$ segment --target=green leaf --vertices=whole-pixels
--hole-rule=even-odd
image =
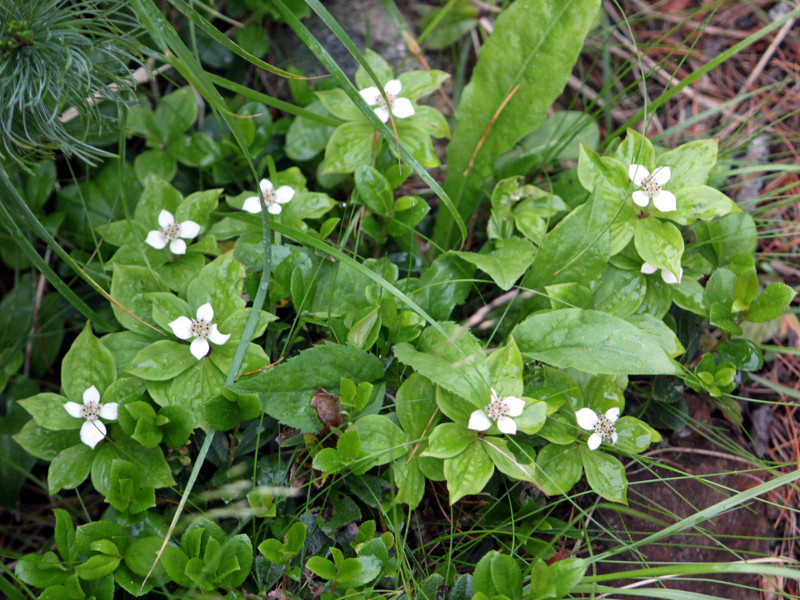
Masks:
[[[765,322],[779,317],[787,308],[797,293],[794,289],[781,282],[773,282],[753,301],[747,312],[747,320],[756,323]]]
[[[621,462],[612,456],[600,450],[589,450],[586,446],[580,445],[580,454],[587,480],[592,489],[600,496],[611,501],[627,504],[626,494],[628,484],[624,467]]]
[[[21,430],[12,437],[20,446],[30,454],[40,459],[51,461],[62,451],[74,445],[79,439],[78,434],[74,430],[66,431],[52,431],[38,426],[33,419],[25,424]]]
[[[159,292],[165,290],[152,270],[143,267],[114,264],[110,294],[122,307],[112,302],[112,310],[117,320],[122,326],[131,331],[152,337],[156,333],[150,324],[151,302],[147,296],[148,292]]]
[[[684,144],[672,150],[662,153],[657,160],[658,166],[667,166],[671,168],[670,184],[677,189],[692,186],[701,186],[707,183],[710,174],[717,161],[718,139],[701,139]]]
[[[493,436],[487,436],[479,439],[483,444],[487,454],[494,464],[497,469],[512,479],[535,482],[535,456],[530,457],[524,461],[519,460],[509,446],[509,442],[505,439]]]
[[[112,356],[108,349],[92,333],[89,322],[73,343],[62,363],[62,387],[67,398],[82,404],[83,393],[94,385],[102,395],[105,390],[116,378],[116,367]]]
[[[761,369],[763,365],[763,356],[760,347],[749,339],[732,339],[726,340],[719,344],[716,353],[720,360],[724,362],[731,362],[737,369],[747,371],[757,371]]]
[[[160,141],[164,144],[168,143],[185,131],[197,120],[199,112],[198,100],[192,87],[186,86],[161,98],[154,113],[154,120],[161,134]]]
[[[172,379],[196,363],[197,359],[191,354],[187,345],[167,340],[159,340],[144,348],[135,355],[126,371],[144,380],[163,381]]]
[[[523,364],[522,357],[514,340],[510,338],[507,345],[492,352],[488,357],[488,365],[492,386],[500,396],[514,396],[518,397],[523,395]]]
[[[396,396],[396,413],[403,430],[413,439],[421,438],[426,429],[430,432],[436,425],[437,421],[434,417],[437,410],[434,385],[431,381],[416,373],[412,373],[398,388]]]
[[[74,562],[77,557],[77,552],[75,527],[71,516],[65,509],[55,508],[54,512],[56,519],[56,523],[54,536],[59,554],[64,562]]]
[[[517,561],[511,556],[492,550],[487,553],[478,563],[473,574],[473,586],[476,594],[485,594],[485,598],[506,598],[510,600],[520,600],[522,593],[522,573]]]
[[[100,554],[95,554],[85,562],[76,566],[75,571],[82,580],[95,580],[110,574],[114,572],[120,563],[120,558],[115,556],[111,556]]]
[[[248,379],[242,379],[233,386],[233,391],[240,393],[263,393],[262,404],[265,411],[283,424],[301,429],[307,433],[318,430],[317,418],[310,406],[311,400],[317,388],[322,387],[332,393],[338,393],[341,378],[345,377],[356,382],[375,382],[383,377],[384,370],[380,361],[373,355],[354,347],[329,343],[308,349],[282,364],[275,366]]]
[[[425,477],[420,470],[419,466],[420,462],[415,458],[408,463],[406,457],[401,457],[392,464],[392,473],[397,490],[397,494],[393,502],[397,504],[407,504],[412,511],[418,506],[424,497],[425,489]]]
[[[473,264],[488,274],[502,290],[506,291],[510,289],[519,278],[523,275],[534,260],[535,248],[531,242],[525,239],[517,237],[513,237],[505,240],[495,240],[493,249],[485,253],[452,252],[457,256]]]
[[[415,101],[422,97],[432,93],[440,88],[443,83],[450,77],[447,73],[434,69],[422,70],[407,71],[399,75],[398,78],[402,85],[400,96]]]
[[[640,272],[617,269],[610,265],[601,278],[599,285],[595,289],[593,295],[593,306],[596,310],[608,313],[623,318],[633,315],[642,303],[646,295],[648,286],[645,277]]]
[[[704,185],[677,188],[674,192],[676,198],[677,210],[665,213],[658,213],[661,217],[669,219],[681,225],[692,225],[696,220],[709,221],[716,217],[721,217],[733,212],[742,212],[729,197],[714,188]]]
[[[537,483],[547,495],[567,494],[580,479],[583,471],[580,452],[578,446],[573,444],[563,445],[552,443],[543,447],[539,452],[536,462]]]
[[[213,322],[219,323],[239,309],[244,308],[245,300],[241,297],[245,275],[245,268],[243,264],[235,260],[232,252],[227,252],[204,267],[200,271],[187,288],[187,301],[195,309],[204,304],[210,302],[215,314]],[[191,319],[195,315],[188,315]]]
[[[151,173],[166,181],[171,181],[174,177],[177,171],[177,162],[169,153],[161,149],[152,149],[144,151],[137,155],[134,161],[134,168],[137,178],[142,184],[146,183],[147,176]]]
[[[754,268],[744,270],[738,274],[734,282],[734,295],[735,299],[731,310],[738,311],[746,310],[757,296],[759,292],[759,283],[757,274]]]
[[[442,387],[473,403],[476,407],[484,408],[491,396],[490,392],[488,368],[480,343],[468,332],[452,324],[445,324],[445,328],[449,331],[449,337],[445,337],[434,329],[430,328],[424,331],[418,344],[418,350],[409,344],[405,343],[395,345],[393,350],[397,359]]]
[[[670,271],[678,278],[681,274],[681,262],[684,249],[684,241],[679,229],[671,223],[652,218],[640,219],[636,225],[634,239],[636,250],[644,261],[660,269],[666,269]]]
[[[71,573],[68,568],[62,565],[55,553],[48,551],[42,555],[34,554],[29,554],[24,556],[19,559],[14,570],[15,575],[21,580],[26,583],[41,588],[46,588],[60,584],[64,582]]]
[[[545,119],[548,110],[565,86],[588,31],[597,16],[599,0],[542,0],[533,4],[519,0],[501,13],[488,40],[483,46],[469,84],[465,87],[455,115],[456,122],[454,138],[448,147],[448,173],[444,187],[465,219],[474,213],[479,200],[478,190],[492,177],[495,160]],[[452,217],[442,211],[437,221],[433,240],[447,249],[452,246]]]
[[[435,319],[442,320],[447,319],[455,306],[463,303],[466,299],[473,286],[471,281],[474,270],[471,266],[467,267],[463,261],[449,253],[436,258],[421,275],[416,286],[408,293],[414,300]]]
[[[48,488],[50,495],[54,495],[63,488],[70,489],[75,488],[83,482],[89,474],[94,454],[91,447],[81,443],[64,450],[55,457],[50,465],[48,472]]]
[[[609,235],[607,225],[608,221],[604,204],[595,191],[588,201],[574,210],[547,234],[539,248],[532,266],[522,281],[522,288],[540,288],[546,285],[574,282],[592,288],[607,267],[609,256]]]
[[[326,580],[331,581],[335,579],[337,575],[337,570],[335,565],[330,560],[317,556],[311,556],[306,563],[306,568],[318,576]]]
[[[350,173],[354,171],[360,166],[370,164],[372,159],[374,144],[374,130],[368,122],[356,121],[343,124],[336,129],[328,141],[321,169],[321,174],[338,173]]]
[[[476,494],[482,491],[494,472],[494,465],[486,452],[482,443],[477,438],[464,451],[454,457],[444,460],[444,473],[447,483],[451,505],[464,496],[470,494]]]
[[[66,398],[57,394],[47,393],[42,393],[32,397],[18,401],[18,404],[26,410],[33,418],[37,425],[46,429],[53,430],[70,430],[79,429],[84,420],[73,418],[64,408]]]
[[[469,445],[475,441],[477,435],[475,431],[470,430],[461,425],[454,423],[443,423],[434,428],[429,437],[427,447],[421,456],[428,456],[438,458],[451,458],[461,453]]]
[[[355,171],[355,180],[356,190],[360,196],[359,200],[374,213],[383,216],[387,216],[391,213],[394,202],[394,193],[388,181],[383,174],[373,167],[369,165],[365,165],[358,167]]]
[[[512,333],[524,355],[561,368],[574,368],[587,373],[598,374],[676,374],[676,367],[662,348],[659,338],[628,322],[608,314],[590,310],[564,309],[546,313],[535,314],[516,326]]]
[[[357,420],[353,425],[361,440],[361,451],[368,456],[358,460],[358,470],[362,473],[372,467],[388,463],[397,458],[406,454],[406,445],[408,438],[398,426],[385,416],[379,415],[367,415]]]
[[[614,425],[618,435],[618,440],[613,447],[626,454],[637,454],[642,452],[647,449],[652,441],[658,441],[660,435],[654,439],[653,434],[655,431],[643,422],[632,417],[622,416]]]

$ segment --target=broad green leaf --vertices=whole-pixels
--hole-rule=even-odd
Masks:
[[[77,550],[75,538],[75,526],[73,522],[72,517],[66,510],[58,508],[53,509],[56,519],[56,523],[54,535],[58,551],[63,561],[68,562],[74,561],[77,557]]]
[[[784,312],[792,301],[796,294],[795,290],[786,284],[779,282],[773,282],[764,290],[759,295],[752,303],[747,312],[747,320],[756,323],[765,322],[776,318]]]
[[[359,166],[355,171],[355,180],[356,190],[359,195],[359,200],[374,213],[383,216],[387,216],[391,213],[394,202],[394,194],[387,180],[381,172],[369,165]]]
[[[702,186],[707,183],[710,174],[717,161],[718,139],[701,139],[684,144],[672,150],[661,153],[656,160],[658,166],[667,166],[671,168],[670,189],[676,189],[693,186]]]
[[[197,120],[199,112],[198,100],[192,87],[186,86],[161,98],[154,113],[154,119],[161,135],[161,143],[168,143],[185,131]]]
[[[514,396],[518,397],[523,395],[523,364],[522,357],[514,340],[510,338],[507,345],[492,352],[487,358],[492,386],[500,396]]]
[[[656,166],[655,150],[651,141],[638,132],[632,129],[627,129],[625,138],[615,152],[614,156],[626,169],[626,173],[629,165],[635,164],[644,166],[650,171],[654,170]],[[659,161],[658,166],[663,164]]]
[[[478,563],[473,574],[473,585],[477,599],[480,594],[485,594],[484,598],[506,598],[510,600],[520,600],[522,593],[522,573],[517,561],[514,557],[492,550],[487,553]]]
[[[444,473],[447,483],[451,505],[464,496],[470,494],[476,494],[482,491],[494,472],[494,465],[486,453],[482,443],[477,438],[463,451],[454,457],[444,460]]]
[[[654,439],[653,434],[653,429],[641,421],[635,418],[627,416],[623,416],[614,424],[618,435],[618,440],[613,446],[620,451],[627,454],[637,454],[646,450],[652,441],[658,441],[660,436]]]
[[[623,464],[614,457],[601,450],[589,450],[587,446],[580,445],[580,454],[587,480],[592,489],[600,496],[611,501],[627,504],[626,496],[628,484]]]
[[[64,488],[71,489],[81,484],[89,474],[94,455],[91,447],[81,443],[64,450],[55,457],[51,463],[48,472],[48,488],[50,495],[54,495]]]
[[[452,252],[457,256],[473,264],[488,274],[502,290],[506,291],[510,289],[519,278],[523,275],[534,260],[535,247],[530,241],[516,236],[505,240],[497,239],[494,243],[494,248],[484,253],[460,252]]]
[[[371,164],[375,140],[374,131],[371,125],[364,121],[354,121],[339,126],[330,137],[327,144],[321,170],[321,174],[338,173],[350,173],[360,166]]]
[[[494,436],[487,436],[479,439],[483,444],[487,454],[499,471],[514,479],[525,481],[535,482],[535,455],[522,461],[516,456],[509,446],[509,442],[506,439]]]
[[[512,333],[523,355],[562,368],[573,368],[591,374],[672,374],[676,372],[676,367],[662,348],[660,340],[648,332],[615,316],[596,311],[576,309],[565,309],[557,311],[535,314],[516,326]]]
[[[469,444],[474,442],[476,438],[476,432],[455,423],[444,423],[437,426],[431,433],[428,439],[428,444],[421,456],[428,456],[436,458],[451,458],[461,453]]]
[[[548,110],[565,86],[582,46],[584,38],[596,17],[600,0],[541,0],[533,4],[524,0],[517,0],[499,15],[490,38],[483,46],[469,84],[465,88],[455,115],[456,123],[454,137],[448,148],[448,173],[444,186],[462,216],[468,219],[474,212],[479,200],[478,190],[492,177],[495,160],[545,119]],[[453,220],[449,214],[441,212],[436,224],[434,240],[447,249],[452,246]]]
[[[552,443],[543,447],[539,452],[536,462],[537,483],[547,495],[567,494],[580,479],[583,471],[579,449],[575,444],[563,445]]]
[[[327,344],[308,349],[285,362],[235,384],[232,389],[238,393],[263,393],[262,404],[265,411],[283,424],[309,432],[318,431],[318,421],[310,404],[317,387],[323,387],[327,392],[338,393],[342,376],[356,382],[376,382],[383,377],[384,370],[382,364],[375,356],[357,348],[344,345]]]
[[[168,384],[167,397],[170,405],[178,406],[191,411],[199,416],[201,407],[204,402],[216,396],[224,386],[225,376],[207,356],[200,360],[195,360],[191,366],[178,375]],[[211,352],[215,352],[212,347]]]
[[[434,69],[422,70],[407,71],[399,75],[398,78],[402,85],[400,96],[413,101],[432,93],[440,88],[444,81],[448,79],[450,75],[442,71]]]
[[[112,310],[118,322],[124,327],[130,331],[152,337],[158,333],[151,326],[151,301],[146,295],[150,292],[161,292],[165,290],[153,272],[146,268],[135,266],[128,266],[115,264],[113,268],[113,274],[110,294],[122,306],[112,303]]]
[[[361,451],[367,453],[367,457],[358,461],[357,465],[360,472],[364,472],[374,466],[385,464],[407,453],[406,446],[408,438],[398,426],[387,417],[380,415],[367,415],[357,420],[353,426],[361,439]]]
[[[311,556],[306,563],[306,568],[310,571],[323,579],[330,581],[336,578],[337,572],[335,565],[329,560],[319,556]]]
[[[741,338],[742,339],[732,339],[726,340],[719,344],[716,351],[717,355],[721,361],[730,361],[737,369],[749,371],[757,371],[761,369],[763,365],[763,356],[760,347],[750,340]]]
[[[454,307],[464,302],[473,286],[471,280],[475,269],[449,253],[437,258],[427,267],[418,280],[406,280],[414,288],[408,291],[411,298],[430,314],[433,319],[442,320],[448,319]]]
[[[741,211],[731,199],[721,192],[709,186],[701,185],[679,188],[674,191],[678,208],[674,211],[664,213],[658,212],[659,216],[676,222],[681,225],[693,225],[697,220],[710,221],[715,217],[719,217]]]
[[[239,309],[244,308],[245,300],[240,296],[244,286],[245,268],[243,264],[235,260],[232,252],[227,252],[201,269],[197,276],[189,285],[187,291],[187,301],[195,309],[204,304],[210,302],[214,311],[214,317],[213,322],[219,323]],[[193,314],[188,317],[193,318]]]
[[[419,465],[419,461],[415,458],[408,463],[406,457],[401,457],[392,464],[392,473],[397,490],[397,494],[393,502],[401,504],[407,504],[412,511],[419,505],[423,498],[425,491],[425,477],[420,470]]]
[[[136,354],[126,372],[146,380],[161,381],[169,380],[178,375],[193,365],[197,363],[197,359],[191,354],[187,345],[167,340],[160,340],[151,344]]]
[[[426,429],[430,433],[436,425],[438,420],[434,416],[437,410],[434,385],[431,381],[416,373],[412,373],[398,388],[396,396],[396,411],[398,419],[404,431],[413,439],[421,438]]]
[[[32,397],[17,401],[33,418],[37,425],[43,428],[51,430],[70,430],[79,429],[84,420],[73,417],[63,408],[67,398],[56,394],[48,393],[42,393]],[[78,401],[82,404],[80,397]]]
[[[169,153],[161,149],[150,149],[140,153],[136,157],[134,161],[134,168],[137,178],[142,184],[146,183],[147,176],[151,173],[168,182],[174,178],[177,171],[177,162]]]
[[[158,222],[158,216],[162,210],[166,210],[174,215],[177,208],[182,198],[182,194],[169,183],[155,174],[149,174],[145,179],[145,184],[135,209],[134,219],[141,224],[148,230],[160,229]]]
[[[735,311],[741,311],[747,309],[759,293],[759,283],[757,274],[755,269],[746,269],[737,275],[734,285],[734,295],[735,299],[732,308]]]
[[[636,250],[644,261],[660,269],[666,269],[670,271],[678,278],[681,273],[681,264],[684,248],[684,242],[680,230],[674,225],[666,221],[661,221],[653,217],[639,220],[636,225],[634,239]]]
[[[593,307],[597,310],[623,318],[630,316],[639,308],[646,295],[648,284],[641,272],[622,270],[609,266],[594,291],[593,298]]]
[[[11,437],[26,451],[37,458],[49,461],[53,461],[60,452],[75,445],[79,440],[79,435],[75,430],[54,431],[40,427],[33,420],[29,420],[21,430]]]
[[[62,363],[62,386],[65,396],[70,400],[82,403],[83,393],[92,386],[96,387],[102,396],[103,392],[116,379],[116,368],[112,355],[99,339],[92,334],[91,326],[88,322],[83,330],[73,343]]]
[[[539,248],[532,266],[522,281],[522,287],[536,289],[552,284],[574,282],[591,288],[607,267],[609,256],[609,237],[605,205],[595,192],[586,203],[571,212],[552,230],[547,234]]]

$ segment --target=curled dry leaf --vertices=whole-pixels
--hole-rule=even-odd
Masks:
[[[342,425],[343,421],[343,416],[341,413],[342,408],[339,397],[326,391],[322,387],[318,387],[311,401],[311,407],[315,409],[321,421],[328,427],[338,427]]]

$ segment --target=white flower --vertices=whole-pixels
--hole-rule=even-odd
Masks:
[[[99,419],[116,420],[118,413],[118,403],[101,404],[99,390],[93,385],[83,392],[83,405],[71,401],[64,404],[65,410],[73,417],[86,419],[80,430],[80,437],[82,442],[93,448],[106,436],[107,430],[105,426]]]
[[[633,200],[639,207],[646,207],[651,199],[655,207],[662,212],[669,212],[677,210],[676,199],[674,194],[661,188],[670,180],[671,172],[670,167],[658,167],[651,175],[645,166],[633,164],[629,166],[629,177],[635,185],[643,189],[632,192]]]
[[[200,230],[200,225],[193,221],[189,220],[179,223],[176,222],[174,217],[168,210],[162,210],[158,217],[158,222],[161,227],[161,230],[154,230],[149,232],[145,240],[147,244],[156,249],[163,249],[169,242],[169,249],[174,254],[185,254],[187,246],[185,241],[179,238],[191,239],[197,236]]]
[[[522,414],[525,407],[525,400],[511,396],[503,397],[498,396],[497,392],[492,388],[491,391],[491,399],[489,404],[484,411],[478,410],[472,412],[468,425],[468,429],[479,431],[487,431],[492,425],[491,420],[496,421],[497,427],[502,433],[509,434],[515,434],[517,430],[516,422],[510,417],[518,417]]]
[[[230,334],[223,334],[218,331],[217,325],[211,322],[214,314],[211,304],[207,303],[198,308],[195,320],[185,316],[179,317],[168,324],[177,338],[184,340],[194,338],[190,345],[190,352],[199,360],[210,352],[209,340],[217,345],[222,345],[230,338]]]
[[[282,186],[275,190],[273,185],[268,179],[261,179],[259,186],[269,213],[275,215],[281,214],[282,209],[281,205],[290,202],[295,194],[295,190],[288,186]],[[252,196],[245,199],[242,209],[247,212],[255,214],[262,212],[262,206],[261,199],[257,196]]]
[[[575,412],[578,425],[583,429],[595,431],[590,436],[587,443],[590,450],[596,450],[604,439],[611,444],[615,444],[618,439],[618,435],[615,429],[614,424],[619,417],[621,410],[617,407],[609,409],[604,415],[598,416],[591,408],[583,408]]]
[[[665,283],[672,284],[680,283],[683,273],[682,266],[677,277],[668,269],[661,268],[661,276]],[[659,268],[649,263],[644,262],[641,267],[641,272],[645,274],[654,274]]]
[[[397,118],[406,118],[415,114],[415,110],[410,100],[406,98],[398,98],[402,85],[399,80],[394,79],[387,82],[384,88],[386,100],[378,88],[373,86],[360,90],[360,94],[367,104],[374,107],[374,111],[381,121],[385,123],[389,120],[390,112]]]

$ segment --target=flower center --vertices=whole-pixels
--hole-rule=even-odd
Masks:
[[[90,421],[93,421],[98,419],[101,407],[100,403],[93,402],[87,403],[89,404],[84,404],[81,408],[81,413],[82,417]]]
[[[613,436],[616,432],[613,422],[603,414],[598,419],[594,427],[594,431],[600,435],[605,441],[613,441]]]
[[[651,198],[657,195],[661,192],[661,186],[655,181],[653,175],[644,181],[642,186],[645,193]]]
[[[378,97],[378,106],[385,108],[391,112],[396,98],[393,94],[386,93],[386,99],[384,99],[382,95]],[[388,100],[388,105],[387,102],[387,98]]]
[[[160,233],[163,239],[167,241],[173,241],[178,239],[179,235],[179,226],[177,223],[173,223],[161,229]]]
[[[496,420],[507,415],[510,409],[509,404],[505,400],[505,398],[493,398],[487,408],[487,414],[491,419]]]
[[[211,323],[205,320],[201,319],[191,319],[191,327],[192,335],[197,338],[204,339],[208,337],[210,330]]]
[[[274,189],[263,192],[265,204],[269,206],[276,202],[276,192]]]

